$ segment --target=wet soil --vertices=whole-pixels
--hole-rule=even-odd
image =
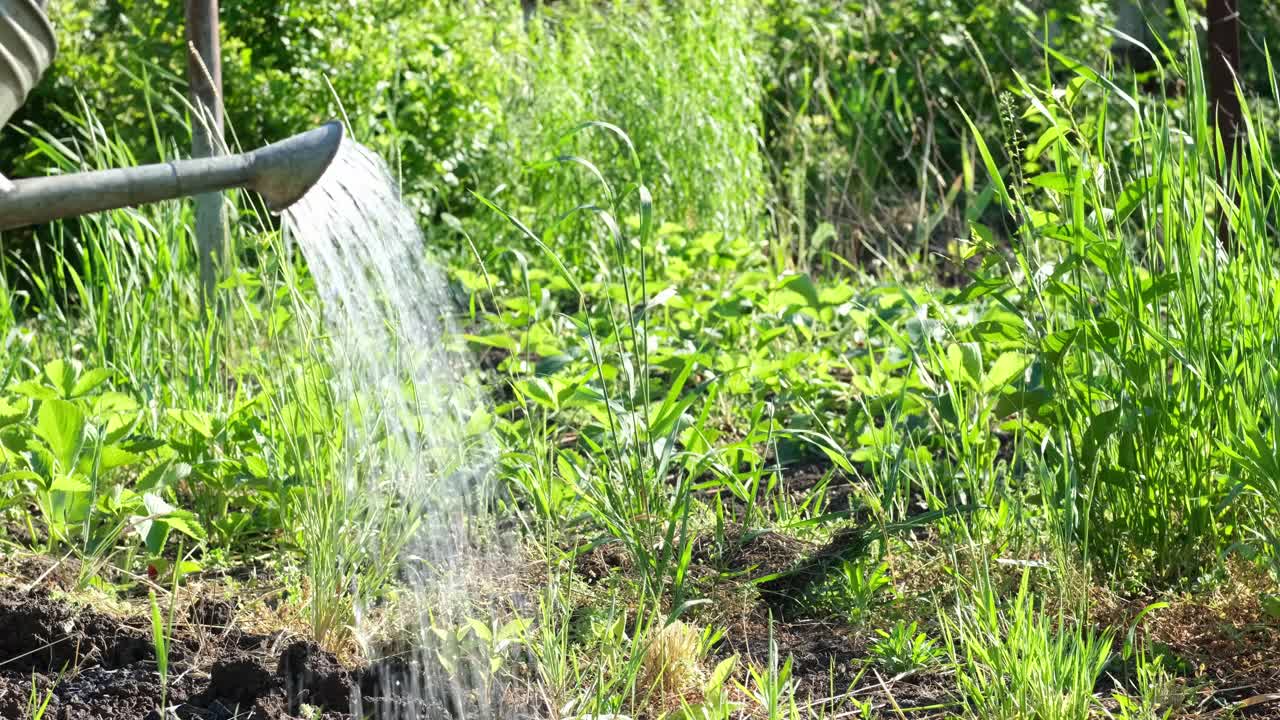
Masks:
[[[25,592],[15,588],[0,588],[0,719],[30,718],[33,688],[40,706],[48,698],[45,720],[170,720],[280,720],[305,717],[311,720],[345,720],[356,717],[453,718],[477,700],[464,697],[396,697],[395,688],[421,686],[422,671],[415,663],[391,660],[356,669],[346,668],[332,655],[308,641],[277,634],[265,635],[241,632],[230,625],[235,608],[223,601],[203,600],[193,604],[170,643],[167,687],[162,686],[148,620],[123,620],[56,599],[44,590]],[[502,716],[519,717],[525,714],[514,708]],[[486,706],[494,707],[494,698],[486,698]],[[161,716],[162,695],[166,711]]]

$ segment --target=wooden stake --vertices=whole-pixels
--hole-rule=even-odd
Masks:
[[[185,0],[186,34],[188,45],[188,74],[192,106],[197,110],[193,122],[193,157],[207,157],[224,154],[224,129],[222,95],[222,82],[218,0]],[[196,235],[203,303],[207,313],[213,310],[219,276],[226,260],[228,240],[227,217],[222,193],[210,193],[195,197]]]

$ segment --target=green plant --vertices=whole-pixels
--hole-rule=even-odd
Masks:
[[[33,673],[31,684],[31,688],[27,704],[27,717],[31,720],[42,720],[54,696],[54,692],[55,688],[50,688],[44,692],[42,697],[38,687],[37,681]]]
[[[767,663],[765,668],[750,667],[748,671],[751,683],[749,686],[738,683],[740,689],[759,705],[759,710],[770,720],[780,720],[798,717],[799,713],[795,697],[796,688],[792,679],[793,658],[789,655],[785,661],[780,661],[779,652],[771,627]]]
[[[160,452],[163,444],[140,432],[143,413],[138,401],[128,395],[105,389],[115,373],[102,369],[80,369],[65,360],[54,360],[46,364],[38,376],[10,385],[2,401],[8,412],[2,420],[0,458],[9,468],[4,480],[27,487],[49,538],[49,547],[70,546],[96,566],[113,551],[115,543],[126,530],[136,530],[151,557],[159,556],[173,528],[199,541],[205,536],[193,513],[178,509],[161,499],[171,489],[174,460]]]
[[[150,607],[150,623],[152,639],[161,686],[161,696],[159,700],[159,709],[161,713],[165,712],[168,687],[169,658],[168,647],[169,634],[155,593],[152,589],[149,593]]]
[[[855,261],[894,267],[899,256],[929,262],[929,246],[944,240],[954,224],[942,221],[965,204],[959,193],[979,194],[972,181],[973,146],[955,104],[961,103],[984,131],[1001,128],[1006,114],[999,104],[1000,94],[1019,85],[1019,77],[1041,77],[1050,72],[1041,42],[1068,55],[1102,62],[1111,44],[1109,2],[1054,0],[1026,3],[1003,0],[888,3],[872,0],[854,2],[771,0],[764,18],[770,30],[763,44],[766,59],[764,121],[777,224],[777,253],[793,258],[802,270],[816,263],[838,267],[822,257],[827,252]]]
[[[163,616],[155,591],[149,589],[150,623],[153,645],[160,682],[161,690],[157,711],[163,716],[167,711],[168,686],[170,665],[170,643],[174,635],[174,626],[178,591],[184,569],[183,552],[180,546],[178,553],[179,562],[174,564],[171,584],[169,588],[169,602],[167,618]]]
[[[974,339],[1014,340],[1033,358],[1027,378],[1004,391],[1000,413],[1020,412],[1018,429],[1039,445],[1046,463],[1039,500],[1066,553],[1089,557],[1097,566],[1140,584],[1166,585],[1197,578],[1234,544],[1257,504],[1240,500],[1240,487],[1229,480],[1232,465],[1253,454],[1237,417],[1249,417],[1268,406],[1268,352],[1274,341],[1276,255],[1266,226],[1270,203],[1262,186],[1273,172],[1270,143],[1254,124],[1246,140],[1253,167],[1225,169],[1233,202],[1223,201],[1198,47],[1192,41],[1180,52],[1159,53],[1161,65],[1186,74],[1186,103],[1154,102],[1134,97],[1108,77],[1053,50],[1049,57],[1073,76],[1062,90],[1023,84],[1018,96],[1028,107],[1023,126],[1006,141],[1019,160],[1004,167],[973,125],[978,153],[990,179],[990,196],[1022,217],[1008,255],[994,251],[992,229],[974,223],[974,238],[986,265],[964,297],[992,297],[1015,317],[972,326],[965,334]],[[1229,256],[1209,228],[1226,215],[1233,238]],[[1198,208],[1190,216],[1171,212],[1181,206]],[[1119,112],[1125,125],[1108,125]]]
[[[1094,690],[1111,654],[1111,635],[1078,624],[1062,613],[1047,614],[1030,593],[1028,573],[1024,573],[1018,592],[1008,608],[1002,608],[988,578],[981,581],[971,594],[961,596],[954,616],[943,615],[942,624],[946,649],[956,673],[957,689],[970,713],[985,720],[1009,720],[1032,717],[1044,720],[1088,720],[1095,706]]]
[[[880,601],[882,593],[892,585],[886,562],[869,563],[862,559],[852,559],[840,563],[823,582],[815,588],[815,603],[844,617],[850,623],[860,623]]]
[[[1164,655],[1142,651],[1137,654],[1135,662],[1135,694],[1113,693],[1119,711],[1110,715],[1124,720],[1152,719],[1166,720],[1178,714],[1185,708],[1192,694],[1192,690],[1166,667]]]
[[[934,663],[944,652],[923,632],[919,632],[917,623],[898,620],[889,631],[877,629],[878,638],[870,648],[870,653],[873,660],[891,674],[906,673],[923,669]]]

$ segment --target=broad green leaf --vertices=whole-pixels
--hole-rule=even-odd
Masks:
[[[992,392],[1001,390],[1013,381],[1022,375],[1031,362],[1032,358],[1025,354],[1014,352],[1006,352],[998,357],[986,375],[983,385],[984,392]]]
[[[65,398],[71,397],[76,380],[75,368],[64,360],[58,359],[50,362],[43,369],[44,374],[49,383]]]
[[[177,509],[168,503],[156,493],[145,493],[143,496],[143,503],[149,515],[156,516],[165,516],[174,513]]]
[[[6,427],[25,419],[29,413],[31,403],[25,399],[21,398],[5,398],[0,400],[0,428]]]
[[[0,484],[13,483],[23,481],[30,481],[39,483],[43,483],[43,478],[37,473],[27,470],[15,470],[0,475]]]
[[[1078,326],[1053,332],[1042,340],[1042,349],[1051,361],[1056,362],[1072,345],[1082,329]]]
[[[493,637],[492,632],[489,626],[475,618],[467,617],[466,623],[472,633],[486,643],[492,643]]]
[[[1008,208],[1013,206],[1010,194],[992,155],[979,130],[967,113],[961,108],[959,108],[974,138],[985,167],[1000,199]]]
[[[469,419],[465,427],[464,433],[466,437],[481,437],[493,427],[493,415],[484,410],[476,410]]]
[[[540,377],[534,377],[519,382],[517,386],[522,395],[532,399],[537,403],[551,410],[555,410],[559,407],[556,394],[547,380]]]
[[[1034,412],[1049,402],[1052,398],[1051,392],[1046,388],[1039,388],[1032,390],[1017,390],[1001,395],[992,412],[997,417],[1006,417],[1015,413]]]
[[[213,419],[210,415],[206,413],[188,410],[184,410],[181,414],[182,419],[185,424],[200,435],[206,439],[212,439],[215,434],[213,427]]]
[[[60,395],[58,391],[34,380],[28,380],[12,386],[11,390],[16,393],[37,400],[49,400],[60,399]]]
[[[135,412],[139,407],[138,402],[132,397],[124,393],[116,392],[105,392],[95,397],[92,402],[91,411],[94,416],[101,417],[117,414],[125,414]]]
[[[84,441],[85,421],[83,414],[75,404],[61,399],[43,400],[38,413],[38,419],[34,431],[48,446],[61,469],[66,470],[73,468]]]
[[[79,493],[88,493],[92,491],[92,487],[84,476],[79,474],[59,474],[54,480],[50,487],[50,491],[74,494]]]
[[[174,530],[176,530],[198,541],[206,539],[202,528],[195,520],[195,515],[187,511],[175,511],[175,512],[158,519],[158,521],[167,524]]]
[[[1126,187],[1120,196],[1116,204],[1114,220],[1117,224],[1122,223],[1141,207],[1142,202],[1155,184],[1154,179],[1144,177],[1136,180]]]
[[[805,299],[808,304],[814,308],[820,308],[822,305],[817,288],[810,277],[806,274],[800,273],[789,276],[780,283],[780,288],[789,290],[798,294]]]
[[[1065,174],[1058,172],[1046,172],[1029,179],[1030,184],[1056,192],[1067,192],[1071,190],[1071,181]]]
[[[519,343],[515,338],[506,334],[497,333],[486,335],[477,335],[467,334],[462,337],[469,343],[484,347],[492,347],[514,352],[518,351]]]
[[[719,690],[731,676],[739,660],[736,654],[721,661],[712,671],[705,686],[705,690],[712,691]]]
[[[106,444],[117,444],[130,435],[139,424],[142,418],[141,412],[136,412],[132,414],[122,414],[114,415],[106,422],[103,439]]]
[[[956,343],[949,346],[947,350],[947,359],[950,367],[950,371],[956,379],[965,379],[975,387],[981,387],[983,376],[981,346],[976,343]]]
[[[113,445],[103,446],[98,461],[100,470],[109,470],[133,464],[141,460],[141,456]]]
[[[114,374],[112,371],[101,368],[96,368],[85,372],[75,381],[70,393],[70,397],[77,397],[88,394],[112,378]]]
[[[146,518],[137,520],[137,527],[148,553],[153,556],[158,556],[162,553],[170,532],[170,525],[157,519]]]
[[[1026,158],[1029,162],[1033,162],[1037,160],[1043,152],[1066,133],[1069,127],[1061,125],[1053,125],[1046,129],[1032,145],[1028,149],[1026,153]]]
[[[268,477],[269,469],[265,460],[258,456],[247,456],[243,462],[244,468],[246,473],[256,478],[262,479]]]

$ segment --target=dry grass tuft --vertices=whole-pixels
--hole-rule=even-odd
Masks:
[[[706,677],[702,664],[701,632],[679,620],[654,631],[645,647],[640,672],[641,687],[649,694],[649,705],[658,710],[658,714],[678,708],[683,704],[696,703]]]

